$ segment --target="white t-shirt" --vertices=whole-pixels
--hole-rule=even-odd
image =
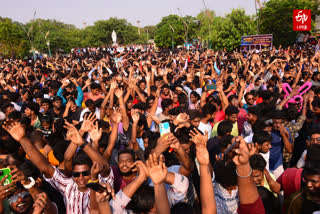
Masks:
[[[267,163],[266,168],[269,172],[269,163],[270,151],[268,152],[264,154],[265,153],[260,153]]]
[[[298,162],[297,163],[297,168],[303,168],[305,164],[305,159],[307,154],[307,150],[304,150],[304,151],[301,156]]]
[[[200,121],[200,123],[198,127],[199,130],[204,134],[205,134],[205,129],[208,133],[208,139],[210,139],[212,130],[212,128],[210,124],[211,123],[205,124]]]

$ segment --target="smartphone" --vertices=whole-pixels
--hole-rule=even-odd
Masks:
[[[167,122],[163,123],[160,123],[159,127],[160,129],[160,136],[164,136],[163,135],[171,132],[170,129],[169,123]]]
[[[214,84],[210,85],[207,85],[207,90],[216,90],[217,88],[218,87]]]
[[[107,192],[108,193],[107,189],[101,185],[97,183],[93,183],[95,182],[86,184],[87,187],[99,193]]]
[[[3,184],[3,186],[5,186],[12,183],[12,178],[11,180],[12,175],[9,173],[11,173],[11,169],[9,168],[2,168],[4,169],[0,169],[0,180],[2,180],[7,174],[8,176],[7,178]]]

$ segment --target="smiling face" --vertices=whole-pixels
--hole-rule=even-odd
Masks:
[[[16,191],[13,196],[12,195],[9,199],[10,206],[13,211],[20,214],[26,213],[31,209],[33,204],[33,200],[31,196],[27,190],[23,190],[19,189],[21,190]]]
[[[79,177],[73,176],[73,178],[75,182],[78,186],[78,189],[83,192],[87,190],[88,188],[87,189],[86,185],[90,179],[90,167],[87,165],[75,165],[73,171],[73,173],[80,173],[80,175]],[[88,172],[89,172],[89,174],[85,173]]]
[[[123,153],[119,155],[118,167],[119,167],[121,174],[125,176],[128,175],[132,174],[132,172],[130,166],[134,163],[133,158],[130,153]]]

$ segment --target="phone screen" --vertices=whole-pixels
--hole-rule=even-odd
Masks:
[[[0,180],[2,180],[4,176],[5,177],[7,174],[8,176],[4,183],[3,184],[4,186],[12,183],[11,174],[10,175],[11,169],[9,168],[2,168],[4,169],[0,169]]]
[[[160,136],[164,136],[163,135],[171,132],[170,129],[169,123],[167,122],[163,123],[160,123],[159,127],[160,129]]]

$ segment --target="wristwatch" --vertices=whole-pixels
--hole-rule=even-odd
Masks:
[[[36,183],[34,179],[32,178],[34,177],[28,177],[28,178],[30,182],[28,185],[23,185],[25,189],[29,189],[33,187]]]

